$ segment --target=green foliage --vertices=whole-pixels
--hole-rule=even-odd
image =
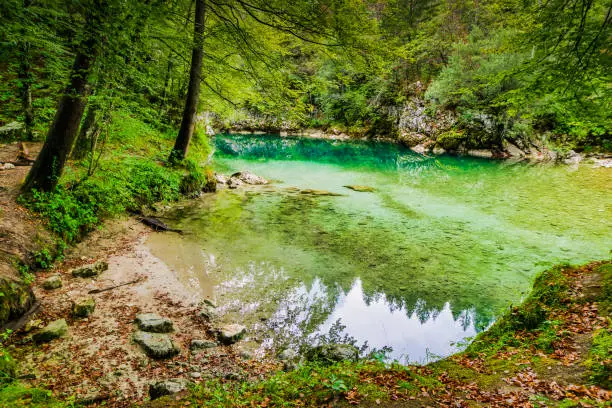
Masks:
[[[43,408],[60,408],[72,405],[65,402],[60,402],[52,397],[52,392],[44,389],[27,386],[19,382],[14,382],[0,388],[0,407],[20,407]]]
[[[606,389],[612,388],[612,361],[610,357],[612,354],[612,330],[608,328],[604,328],[599,330],[595,333],[589,354],[589,359],[584,363],[589,370],[589,381]]]
[[[14,360],[4,346],[4,344],[11,334],[11,330],[7,330],[0,334],[0,388],[14,380],[16,371],[16,364]]]

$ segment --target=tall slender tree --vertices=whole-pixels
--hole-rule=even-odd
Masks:
[[[89,76],[99,51],[102,40],[99,30],[104,26],[103,21],[107,18],[108,2],[101,0],[93,0],[91,6],[86,9],[82,39],[77,47],[75,59],[71,71],[68,83],[59,102],[56,114],[42,149],[29,173],[23,186],[23,191],[28,192],[34,189],[42,191],[51,191],[56,187],[75,140],[87,101],[89,90]]]
[[[170,162],[180,161],[186,157],[190,142],[194,132],[196,123],[196,117],[200,94],[200,88],[202,72],[202,63],[204,52],[203,47],[204,41],[206,6],[205,0],[196,0],[193,45],[188,90],[186,100],[179,132],[169,158]]]

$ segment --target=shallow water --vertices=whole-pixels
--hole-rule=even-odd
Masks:
[[[559,262],[577,263],[609,257],[612,242],[609,234],[612,224],[612,170],[584,165],[578,168],[540,164],[535,165],[443,156],[428,158],[391,144],[352,143],[317,140],[223,135],[216,138],[216,161],[219,172],[246,170],[275,181],[269,186],[256,186],[220,192],[189,203],[169,213],[173,226],[188,231],[183,239],[200,247],[206,262],[202,274],[214,284],[214,292],[226,320],[246,322],[251,328],[252,339],[264,348],[295,347],[303,341],[317,342],[317,336],[331,332],[330,338],[347,336],[373,347],[392,346],[390,357],[405,362],[421,362],[450,354],[490,323],[510,304],[519,302],[529,289],[535,274]],[[304,189],[326,190],[341,196],[315,196],[299,192]],[[375,188],[375,192],[356,192],[342,186],[363,185]],[[178,252],[170,245],[165,252],[168,257]]]

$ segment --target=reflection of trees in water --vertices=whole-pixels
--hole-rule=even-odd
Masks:
[[[222,155],[247,159],[258,159],[263,158],[285,160],[289,159],[298,160],[309,160],[327,163],[337,163],[356,166],[365,165],[382,168],[409,170],[420,170],[437,166],[436,158],[419,155],[406,148],[396,144],[380,142],[356,141],[337,141],[321,139],[283,137],[270,135],[254,137],[247,135],[217,135],[215,139],[215,145],[218,152]]]

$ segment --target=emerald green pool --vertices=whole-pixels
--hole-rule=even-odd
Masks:
[[[548,164],[525,164],[452,156],[425,157],[391,144],[256,136],[221,135],[216,137],[216,168],[226,174],[245,169],[273,181],[269,186],[255,186],[219,192],[189,203],[171,213],[175,226],[190,232],[183,239],[198,243],[207,259],[206,272],[213,283],[225,320],[247,322],[254,340],[264,348],[295,347],[305,341],[316,342],[318,335],[347,336],[373,347],[392,346],[390,357],[401,361],[420,362],[457,351],[457,346],[488,326],[508,305],[522,301],[536,273],[560,262],[578,263],[609,257],[612,246],[612,170],[583,164],[578,168]],[[327,190],[340,196],[302,194],[304,189]],[[374,192],[355,192],[345,185],[373,186]]]

